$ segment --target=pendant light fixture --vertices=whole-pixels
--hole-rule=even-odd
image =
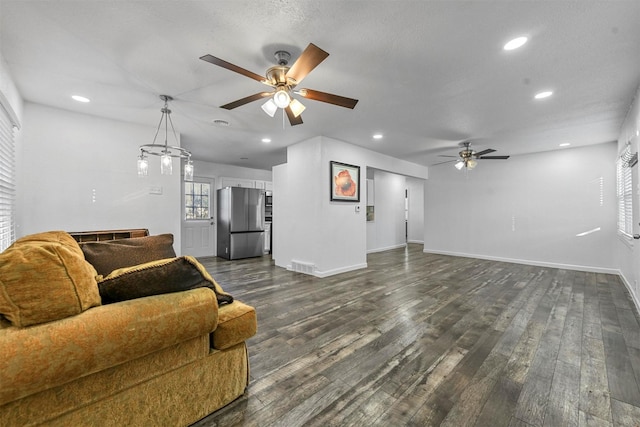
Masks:
[[[168,145],[168,133],[170,124],[177,145],[178,139],[170,116],[171,111],[168,107],[168,102],[174,99],[167,95],[160,95],[160,99],[164,101],[161,118],[152,143],[139,146],[140,152],[137,162],[137,168],[138,176],[143,177],[147,176],[149,167],[147,155],[160,156],[161,173],[164,175],[172,175],[173,158],[187,159],[184,169],[184,177],[185,181],[192,181],[194,169],[191,159],[191,153],[187,150],[176,145],[172,146]],[[164,121],[164,125],[165,139],[164,144],[157,144],[156,140]]]

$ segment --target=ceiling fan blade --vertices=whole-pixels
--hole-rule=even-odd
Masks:
[[[220,108],[223,108],[229,110],[239,107],[246,104],[269,96],[273,94],[273,92],[260,92],[238,100],[229,103],[221,106]]]
[[[505,155],[507,156],[487,156],[479,157],[479,159],[507,159],[511,156]]]
[[[477,158],[486,154],[487,154],[497,151],[493,149],[487,149],[480,152],[474,154],[475,157]]]
[[[330,55],[328,53],[311,43],[310,43],[290,68],[286,74],[286,76],[295,80],[297,85],[318,65]]]
[[[301,115],[299,115],[296,118],[290,106],[288,106],[284,109],[291,125],[292,126],[298,125],[303,123]]]
[[[302,89],[296,93],[308,99],[324,102],[343,107],[353,109],[358,102],[358,100],[341,96],[318,91],[310,89]]]
[[[252,72],[221,59],[208,54],[200,57],[200,59],[213,64],[229,70],[240,74],[268,85],[273,86],[266,79],[265,77]]]
[[[457,161],[455,160],[447,160],[449,161],[445,161],[437,163],[436,163],[430,166],[434,166],[442,164],[451,163]]]

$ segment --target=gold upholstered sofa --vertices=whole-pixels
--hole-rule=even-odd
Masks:
[[[93,244],[93,248],[84,248],[68,233],[57,231],[22,237],[0,255],[0,426],[54,425],[61,426],[111,425],[116,426],[186,426],[217,410],[243,394],[248,384],[249,368],[245,340],[255,334],[257,326],[255,310],[225,293],[194,257],[169,257],[149,261],[145,258],[168,254],[150,248],[146,241],[174,239],[171,235],[145,237]],[[95,248],[92,256],[113,253],[124,254],[125,263],[134,264],[117,268],[106,274],[97,271],[87,255]],[[133,244],[120,246],[114,243],[126,241]]]

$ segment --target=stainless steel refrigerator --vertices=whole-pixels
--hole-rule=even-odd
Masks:
[[[217,190],[217,256],[231,260],[252,257],[262,256],[264,252],[264,190],[238,187],[228,187]]]

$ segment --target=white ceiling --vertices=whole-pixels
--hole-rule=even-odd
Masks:
[[[640,1],[297,1],[291,0],[175,1],[48,1],[0,0],[0,50],[24,100],[79,112],[143,124],[155,128],[160,117],[160,93],[174,96],[172,121],[196,159],[264,169],[286,161],[286,146],[321,134],[427,166],[445,160],[437,155],[457,153],[457,143],[470,138],[476,150],[494,148],[500,156],[558,149],[559,143],[568,142],[574,147],[616,140],[640,80]],[[300,86],[359,99],[354,110],[305,99],[304,124],[292,128],[278,113],[273,119],[262,112],[259,100],[230,111],[218,106],[266,89],[258,82],[198,59],[208,53],[261,75],[274,64],[273,53],[278,50],[290,50],[293,61],[310,42],[329,52],[330,56],[306,77]],[[522,49],[509,52],[502,50],[503,43],[522,34],[531,39]],[[547,88],[555,92],[551,98],[534,101],[534,94]],[[83,105],[70,99],[73,94],[88,96],[93,102]],[[216,118],[230,122],[228,128],[212,124]],[[376,131],[385,134],[382,140],[371,139]],[[273,139],[268,145],[260,141],[264,136]]]

